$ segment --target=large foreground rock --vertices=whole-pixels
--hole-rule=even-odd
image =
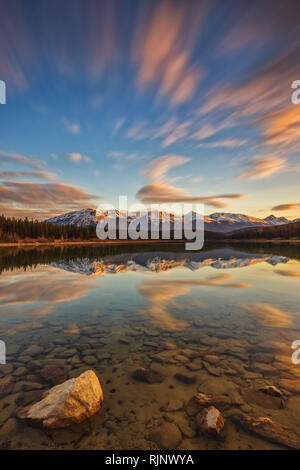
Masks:
[[[52,388],[45,394],[43,399],[34,405],[23,408],[19,414],[19,418],[25,420],[29,425],[53,429],[67,427],[73,424],[80,423],[97,413],[100,408],[103,401],[103,393],[98,379],[96,375],[92,370],[88,370],[80,375]]]
[[[300,450],[300,436],[286,426],[280,424],[267,417],[255,417],[240,413],[238,413],[232,416],[233,421],[244,428],[247,431],[257,435],[276,444],[284,446],[289,448],[294,449]]]

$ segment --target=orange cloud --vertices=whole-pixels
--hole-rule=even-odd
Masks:
[[[296,148],[299,148],[300,140],[300,113],[297,106],[291,104],[288,106],[264,115],[255,121],[258,124],[262,126],[264,130],[263,135],[267,144],[272,145],[291,146],[296,144]]]
[[[19,178],[32,178],[48,180],[55,180],[57,177],[57,175],[51,172],[47,171],[34,171],[30,172],[22,171],[4,171],[0,172],[0,177],[1,179],[12,180]]]
[[[286,159],[282,157],[270,156],[264,157],[254,157],[250,163],[247,170],[239,175],[238,178],[243,179],[264,179],[270,177],[275,174],[280,173],[286,170]]]
[[[288,204],[284,204],[278,205],[272,208],[272,211],[286,211],[291,210],[297,208],[300,204],[292,203]]]
[[[183,103],[192,97],[202,76],[202,72],[199,67],[189,66],[190,59],[197,35],[204,17],[207,3],[195,4],[190,3],[185,5],[167,0],[163,0],[155,5],[151,12],[143,10],[138,21],[134,44],[133,56],[139,67],[138,80],[141,86],[147,86],[156,81],[160,81],[158,96],[169,95],[171,104],[176,105]],[[188,27],[189,35],[185,34]]]
[[[17,163],[25,165],[34,168],[38,169],[42,169],[45,167],[45,163],[43,161],[36,159],[32,157],[29,157],[15,153],[11,153],[1,150],[0,151],[0,162],[7,163]]]
[[[160,182],[164,180],[166,175],[170,169],[180,166],[190,161],[190,158],[185,157],[178,155],[166,155],[153,160],[141,171],[141,174],[146,176],[149,180],[153,181]]]
[[[143,187],[137,192],[136,197],[141,200],[144,204],[159,203],[205,203],[210,206],[218,208],[222,208],[227,207],[227,203],[222,199],[237,199],[245,196],[242,194],[227,194],[211,196],[189,196],[186,190],[182,188],[177,188],[173,186],[165,184],[151,184]]]
[[[98,197],[90,194],[83,189],[75,186],[59,183],[30,183],[11,181],[13,182],[5,182],[0,185],[0,204],[7,215],[11,215],[9,211],[7,214],[7,209],[16,210],[22,209],[24,216],[24,212],[34,214],[36,212],[40,215],[45,211],[46,215],[49,211],[64,212],[71,210],[82,209],[82,206],[95,206],[92,201]]]

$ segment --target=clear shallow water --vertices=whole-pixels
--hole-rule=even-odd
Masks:
[[[59,367],[64,380],[91,368],[98,374],[104,393],[104,406],[98,415],[88,422],[70,429],[46,433],[28,427],[14,420],[10,420],[11,433],[0,434],[0,447],[5,448],[87,448],[110,449],[157,449],[150,437],[153,430],[162,422],[174,422],[182,430],[183,438],[179,448],[188,449],[279,448],[276,445],[249,435],[235,425],[229,417],[235,409],[259,416],[270,416],[300,433],[300,395],[291,394],[281,410],[259,405],[249,397],[246,390],[266,384],[277,385],[282,378],[300,378],[300,367],[291,362],[291,342],[300,339],[300,275],[299,248],[288,246],[226,247],[208,247],[205,251],[187,253],[175,245],[169,248],[137,247],[78,248],[2,249],[0,253],[0,338],[7,344],[7,364],[0,367],[0,377],[13,376],[14,382],[12,390],[0,396],[0,426],[15,416],[20,408],[39,400],[43,392],[52,386],[41,372],[46,367]],[[195,435],[195,419],[187,415],[184,404],[197,392],[223,394],[236,399],[226,412],[225,438],[221,442]],[[152,367],[164,376],[163,383],[149,384],[136,381],[131,374],[139,367]],[[173,377],[177,373],[195,376],[196,382],[187,386]],[[38,352],[25,351],[32,345],[39,346]]]

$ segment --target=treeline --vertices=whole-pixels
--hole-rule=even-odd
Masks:
[[[267,227],[261,227],[250,229],[243,230],[235,232],[229,236],[224,236],[224,238],[242,240],[246,239],[250,240],[260,239],[267,240],[280,239],[285,240],[296,239],[300,239],[300,222],[296,222],[277,226]]]
[[[0,241],[3,242],[14,243],[23,240],[34,240],[42,242],[44,241],[65,240],[71,241],[76,240],[86,240],[97,239],[96,234],[95,227],[80,227],[72,225],[67,225],[61,226],[29,219],[6,218],[3,214],[0,218]]]

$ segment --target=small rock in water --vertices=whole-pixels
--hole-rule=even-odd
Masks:
[[[222,410],[222,411],[231,406],[231,401],[230,397],[223,395],[213,395],[201,393],[198,393],[191,398],[188,402],[186,406],[186,411],[189,416],[192,416],[196,414],[204,408],[211,406],[216,406]]]
[[[282,398],[283,396],[280,390],[276,387],[272,385],[268,386],[263,386],[258,390],[266,394],[274,397],[278,397]]]
[[[7,377],[2,378],[4,379],[0,379],[0,397],[9,393],[12,391],[12,386],[13,388],[14,381],[13,377],[9,376]]]
[[[163,382],[163,376],[157,371],[153,369],[139,368],[133,374],[133,378],[140,381],[149,383],[150,384]]]
[[[174,411],[178,411],[182,409],[183,407],[183,402],[181,400],[173,399],[171,400],[170,400],[168,405],[166,411],[170,412]]]
[[[206,370],[209,374],[217,377],[221,375],[221,371],[220,368],[211,365],[211,364],[204,362],[203,363],[203,364]]]
[[[167,450],[171,450],[176,449],[182,440],[182,435],[180,429],[175,424],[171,423],[165,423],[161,425],[150,435],[150,439],[154,441],[161,449]]]
[[[220,357],[216,355],[208,354],[209,355],[205,355],[203,359],[210,364],[215,365],[220,363]]]
[[[210,395],[203,393],[198,393],[192,397],[188,402],[186,406],[186,411],[189,416],[192,416],[198,413],[204,408],[211,406],[216,406],[222,410],[222,411],[231,406],[231,398],[227,396],[223,395]]]
[[[22,367],[18,367],[14,372],[14,374],[16,377],[20,377],[26,374],[27,373],[27,369],[25,367],[21,366]]]
[[[203,365],[202,360],[198,358],[196,358],[187,364],[187,368],[193,371],[197,371],[202,369]]]
[[[48,366],[50,367],[45,367],[41,372],[41,376],[48,382],[53,384],[57,384],[62,382],[63,381],[65,377],[65,373],[63,369],[58,367],[52,366]]]
[[[196,376],[193,376],[177,373],[174,376],[174,378],[181,382],[185,384],[191,384],[195,383],[196,380]]]
[[[70,379],[63,383],[54,387],[45,393],[43,399],[35,404],[22,409],[19,413],[18,417],[33,426],[52,429],[63,428],[79,423],[89,418],[99,411],[103,400],[103,393],[98,379],[96,375],[92,370],[88,370],[76,378]]]
[[[43,353],[44,349],[43,347],[37,345],[33,345],[23,351],[23,355],[27,355],[32,356],[41,355],[39,354]]]
[[[205,409],[198,413],[196,418],[197,426],[199,433],[210,436],[215,437],[220,437],[222,433],[225,424],[225,420],[219,410],[213,406]]]
[[[97,363],[97,359],[93,356],[89,355],[85,356],[84,355],[83,360],[84,362],[89,365],[95,364]]]

